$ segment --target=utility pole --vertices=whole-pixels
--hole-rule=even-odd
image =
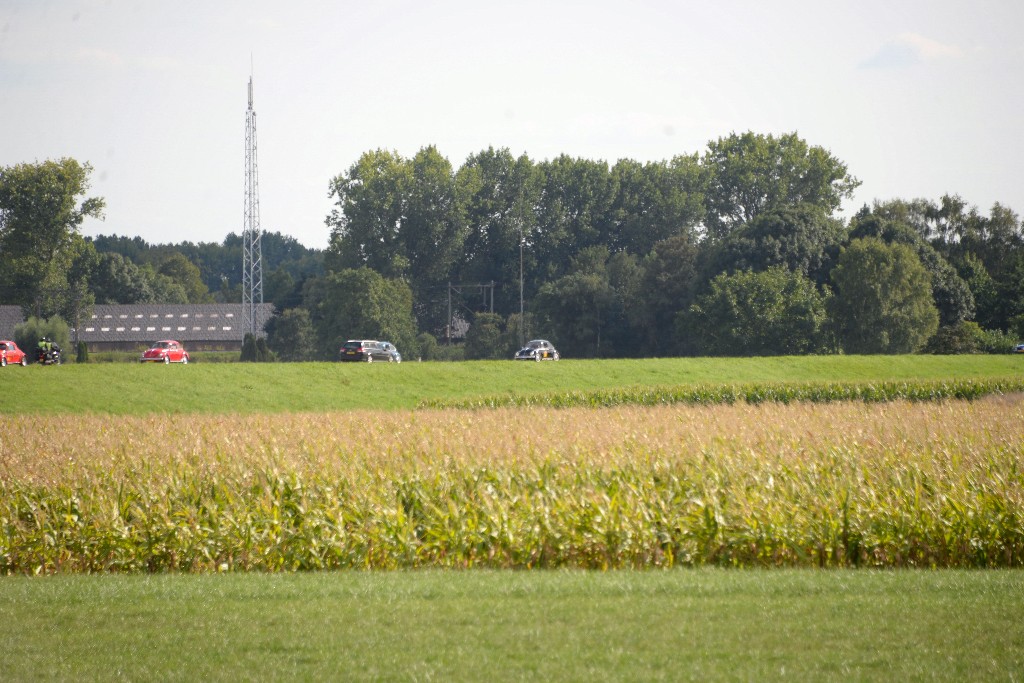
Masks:
[[[262,315],[263,293],[261,248],[261,233],[259,211],[258,172],[256,130],[256,116],[253,106],[253,80],[251,75],[248,86],[248,108],[246,118],[245,161],[246,169],[244,219],[242,238],[243,261],[242,268],[242,316],[243,332],[251,334],[255,337],[264,336]]]
[[[523,264],[524,258],[523,227],[522,220],[520,216],[519,226],[520,275],[519,289],[520,299],[519,336],[520,347],[525,346],[524,325],[524,268]]]

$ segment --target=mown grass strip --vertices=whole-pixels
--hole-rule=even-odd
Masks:
[[[902,401],[972,400],[986,395],[1024,392],[1024,377],[973,379],[861,382],[775,382],[740,384],[702,384],[658,387],[646,386],[530,394],[510,393],[463,399],[427,399],[419,402],[418,408],[441,408],[468,409],[545,407],[550,408],[676,405],[715,405],[742,402],[753,404],[772,402],[785,404],[800,401],[815,403],[846,401],[882,402]]]
[[[802,680],[1013,681],[1024,668],[1024,571],[875,572],[871,571],[749,571],[697,570],[640,572],[373,572],[12,578],[0,581],[0,643],[5,681],[72,680],[332,680],[557,681]]]

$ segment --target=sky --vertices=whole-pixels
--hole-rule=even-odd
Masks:
[[[152,243],[221,242],[228,233],[242,231],[245,188],[245,129],[249,78],[254,80],[261,227],[318,249],[328,246],[329,183],[368,151],[387,148],[409,158],[431,144],[457,168],[469,156],[494,146],[541,161],[563,154],[611,163],[624,158],[645,162],[704,152],[709,142],[733,133],[791,134],[831,151],[863,184],[842,209],[847,216],[873,200],[960,197],[986,214],[995,202],[1024,213],[1024,139],[1019,124],[1024,106],[1024,4],[1015,0],[811,0],[596,0],[580,1],[394,0],[268,1],[0,0],[0,167],[70,157],[93,166],[89,195],[106,199],[105,220],[86,220],[82,234],[139,236]]]

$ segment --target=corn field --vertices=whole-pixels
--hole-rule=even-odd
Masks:
[[[707,565],[742,567],[1024,567],[1024,394],[995,394],[974,400],[863,402],[739,402],[703,405],[359,411],[245,416],[51,417],[5,423],[0,429],[0,573],[289,571],[346,568],[648,568]]]

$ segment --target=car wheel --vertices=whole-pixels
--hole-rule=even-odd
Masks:
[[[184,366],[184,364],[188,364],[189,360],[189,358],[187,355],[183,355],[182,358],[181,362]]]
[[[6,356],[2,356],[4,357],[0,357],[0,367],[5,367],[8,365]]]
[[[169,356],[164,356],[163,360],[164,364],[169,364],[170,361]]]
[[[23,356],[19,364],[23,367],[27,367],[28,363],[27,356]]]
[[[367,363],[371,363],[373,362],[373,358],[371,354],[369,353],[366,354],[366,359]]]
[[[553,360],[556,361],[560,360],[560,356],[556,351],[553,356]]]

